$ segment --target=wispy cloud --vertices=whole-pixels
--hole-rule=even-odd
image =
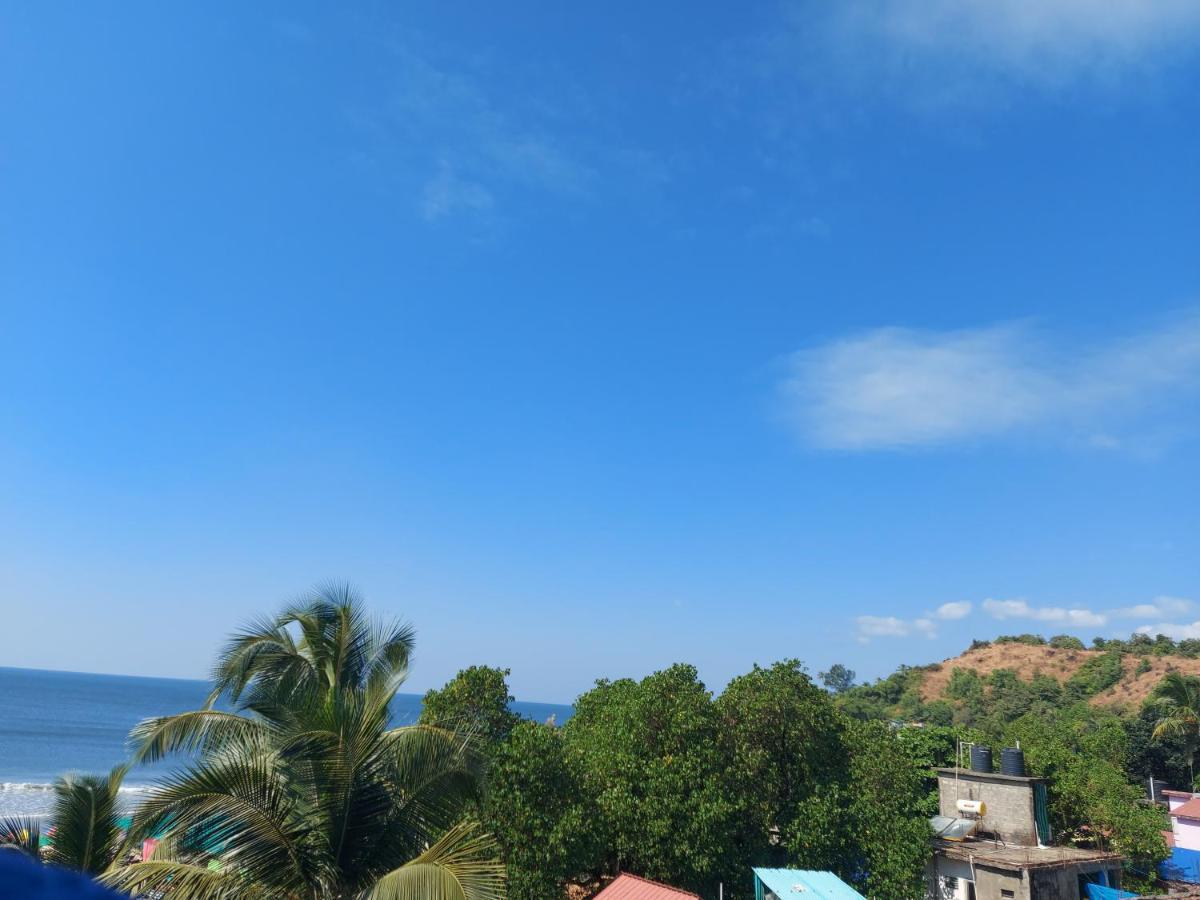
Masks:
[[[385,177],[412,191],[415,210],[429,223],[461,218],[494,225],[507,210],[532,201],[589,199],[595,194],[596,160],[611,158],[578,136],[596,131],[578,128],[578,107],[554,102],[551,98],[570,93],[559,80],[553,91],[537,89],[545,81],[516,65],[496,73],[485,59],[441,46],[412,33],[402,37],[380,38],[371,49],[381,53],[384,99],[374,96],[352,107],[348,115],[369,147],[357,153]]]
[[[841,29],[866,35],[895,46],[911,54],[936,56],[975,66],[988,67],[1029,80],[1058,83],[1119,68],[1142,65],[1172,48],[1183,47],[1200,34],[1200,5],[1191,0],[850,0],[837,4]]]
[[[425,184],[421,206],[424,219],[432,222],[465,211],[475,214],[487,214],[494,208],[494,196],[480,184],[459,177],[448,162],[443,161],[438,170]]]
[[[1154,73],[1196,53],[1200,34],[1200,5],[1190,0],[845,0],[827,4],[796,0],[784,4],[782,18],[762,41],[754,71],[769,70],[771,77],[792,75],[792,82],[811,95],[821,95],[831,87],[878,95],[930,110],[991,105],[1010,94],[1032,90],[1047,92],[1087,85],[1112,93],[1124,89],[1137,77]]]
[[[890,637],[907,637],[916,635],[931,638],[936,635],[936,624],[929,618],[906,619],[890,616],[885,617],[865,615],[855,618],[857,639],[864,644],[873,638]]]
[[[923,331],[901,328],[883,328],[847,337],[792,355],[780,388],[786,416],[805,441],[819,448],[863,450],[950,444],[1042,429],[1098,448],[1124,446],[1120,428],[1128,419],[1162,405],[1200,384],[1200,316],[1192,314],[1160,329],[1104,345],[1055,347],[1028,325],[1007,324],[955,331]]]
[[[1117,609],[1112,612],[1113,616],[1119,618],[1164,618],[1186,614],[1194,608],[1194,602],[1183,598],[1166,596],[1160,596],[1150,602]]]
[[[1061,607],[1041,607],[1033,606],[1023,599],[986,599],[982,603],[983,610],[997,620],[1016,619],[1026,619],[1077,627],[1090,627],[1101,626],[1107,623],[1109,617],[1104,613],[1080,607],[1067,608]]]

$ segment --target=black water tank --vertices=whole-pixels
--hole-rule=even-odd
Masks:
[[[992,752],[990,747],[978,745],[971,746],[970,762],[970,766],[973,771],[993,773],[993,763]]]
[[[1024,755],[1022,750],[1018,748],[1006,748],[1002,750],[1001,759],[1001,773],[1006,775],[1023,777],[1026,775]]]

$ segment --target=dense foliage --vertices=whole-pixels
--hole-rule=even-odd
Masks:
[[[512,900],[553,900],[562,896],[564,884],[596,868],[604,852],[606,837],[596,798],[585,788],[578,754],[568,753],[564,730],[545,724],[524,721],[511,730],[508,739],[498,745],[489,771],[482,816],[486,828],[496,837],[508,870],[508,897]]]
[[[476,665],[461,671],[442,688],[428,691],[423,698],[419,722],[471,734],[475,737],[477,746],[484,752],[492,752],[497,745],[506,738],[520,719],[509,707],[514,698],[509,694],[506,678],[510,671]]]
[[[831,693],[816,686],[797,660],[751,669],[714,698],[691,666],[677,665],[641,680],[602,681],[576,701],[575,714],[561,729],[522,723],[499,746],[488,778],[483,817],[498,838],[508,868],[510,896],[519,900],[561,898],[568,883],[587,883],[619,871],[629,871],[713,896],[721,885],[729,898],[750,896],[750,865],[819,865],[837,872],[873,897],[901,900],[923,896],[922,873],[928,856],[927,771],[889,726],[856,723],[837,709]]]

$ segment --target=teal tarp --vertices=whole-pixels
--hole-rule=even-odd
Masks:
[[[756,900],[765,900],[767,890],[782,900],[865,900],[865,898],[835,875],[829,872],[790,869],[754,868]]]

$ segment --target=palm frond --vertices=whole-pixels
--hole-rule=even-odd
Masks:
[[[13,850],[22,852],[31,857],[40,860],[41,836],[41,822],[38,818],[30,816],[13,816],[0,818],[0,850]]]
[[[251,898],[267,896],[264,890],[250,882],[235,869],[222,869],[212,870],[205,867],[176,860],[161,860],[153,858],[149,861],[117,868],[97,879],[107,886],[136,896],[153,891],[168,889],[171,900],[251,900]]]
[[[177,842],[197,845],[234,862],[252,878],[268,883],[302,883],[316,871],[303,848],[312,829],[302,816],[294,814],[295,803],[276,758],[259,753],[240,754],[232,751],[208,758],[189,769],[172,776],[149,794],[135,813],[131,834],[139,837],[164,831]]]
[[[505,869],[497,855],[494,839],[469,823],[463,823],[450,830],[430,848],[413,860],[381,877],[366,895],[369,900],[501,900],[505,895]]]
[[[240,714],[211,709],[201,709],[168,716],[145,719],[130,732],[130,742],[134,748],[132,760],[134,764],[155,762],[172,753],[181,752],[202,752],[215,751],[231,743],[258,740],[264,738],[264,724]]]
[[[119,790],[128,766],[117,766],[106,777],[90,775],[70,775],[59,779],[54,788],[55,798],[51,819],[54,824],[54,835],[46,858],[59,865],[94,875],[105,871],[113,861],[121,847],[121,833],[117,821]]]

